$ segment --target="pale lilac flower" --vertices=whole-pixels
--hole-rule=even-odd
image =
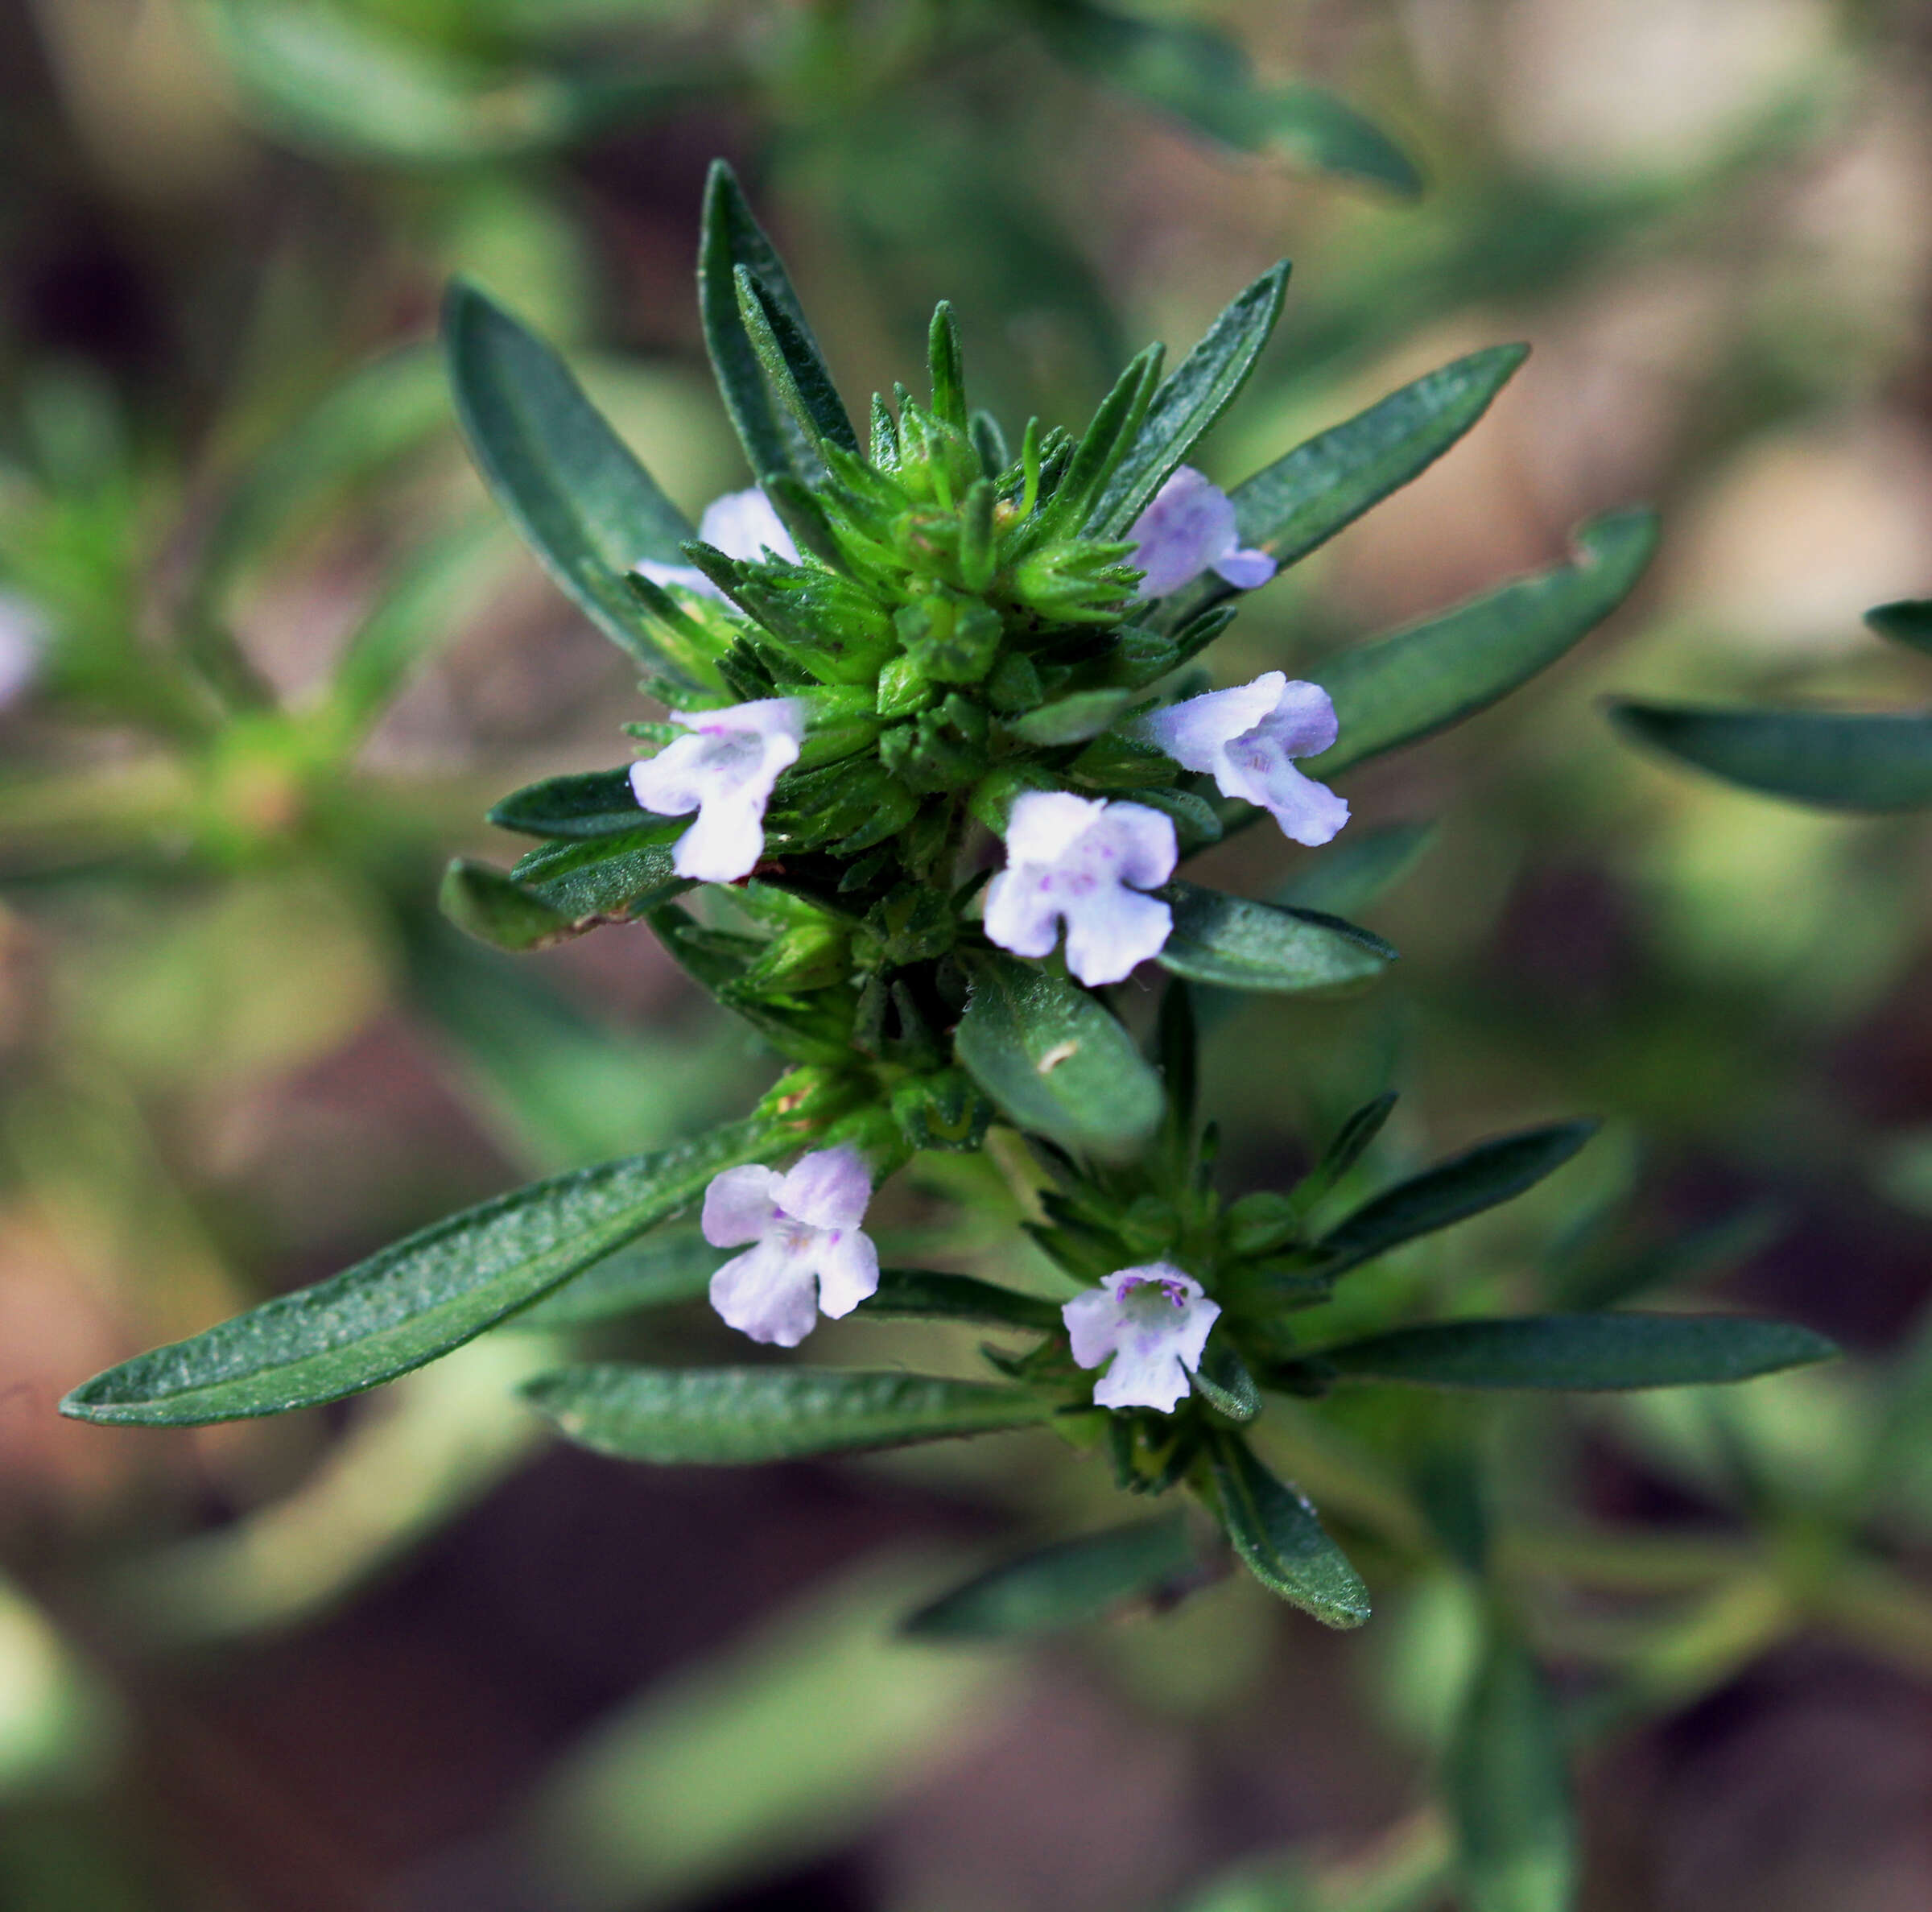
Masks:
[[[697,822],[676,841],[673,869],[680,877],[726,883],[750,874],[763,852],[763,816],[778,775],[798,758],[803,731],[804,706],[796,699],[775,697],[708,711],[671,712],[671,721],[687,730],[654,757],[632,764],[630,781],[640,806],[659,815],[676,816],[697,810]]]
[[[48,636],[46,623],[37,607],[27,599],[10,592],[0,591],[0,709],[15,701],[31,683]]]
[[[767,550],[788,562],[798,564],[800,556],[795,542],[761,488],[754,487],[719,497],[706,507],[698,527],[698,538],[734,559],[748,561],[759,560]],[[645,560],[633,567],[636,572],[660,586],[677,585],[697,595],[723,602],[724,596],[704,573],[694,567]]]
[[[1342,828],[1350,815],[1348,802],[1293,767],[1290,758],[1317,755],[1334,745],[1339,732],[1333,701],[1318,684],[1287,680],[1282,672],[1271,671],[1245,686],[1205,694],[1149,714],[1133,730],[1187,769],[1213,776],[1220,792],[1269,811],[1290,840],[1310,847],[1326,844]]]
[[[1067,926],[1067,966],[1082,982],[1092,986],[1119,981],[1164,947],[1172,927],[1172,912],[1166,903],[1140,893],[1167,881],[1178,858],[1172,820],[1146,805],[1086,799],[1067,792],[1034,792],[1020,795],[1013,805],[1005,834],[1008,865],[993,878],[987,892],[983,927],[991,941],[1018,955],[1040,958],[1052,952],[1062,919]]]
[[[1276,560],[1261,551],[1240,547],[1235,508],[1228,496],[1195,469],[1183,465],[1174,471],[1125,534],[1137,547],[1126,562],[1145,572],[1136,596],[1150,600],[1163,597],[1211,568],[1236,588],[1253,589],[1268,582],[1276,574]]]
[[[844,1145],[806,1154],[784,1175],[760,1165],[735,1167],[714,1177],[705,1194],[700,1227],[707,1241],[716,1247],[754,1245],[716,1270],[708,1286],[711,1304],[728,1324],[758,1341],[794,1348],[813,1329],[819,1311],[830,1319],[845,1315],[877,1289],[879,1270],[876,1245],[860,1229],[871,1193],[870,1175],[857,1150]]]
[[[1095,1404],[1110,1408],[1147,1406],[1170,1414],[1190,1390],[1189,1373],[1198,1369],[1210,1331],[1222,1311],[1197,1282],[1174,1265],[1164,1262],[1118,1270],[1062,1306],[1074,1360],[1081,1368],[1095,1369],[1113,1357],[1112,1367],[1094,1385]]]

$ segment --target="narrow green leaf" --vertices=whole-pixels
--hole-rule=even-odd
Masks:
[[[1016,1387],[895,1373],[872,1373],[792,1367],[670,1370],[612,1364],[566,1369],[525,1385],[524,1396],[570,1439],[600,1452],[661,1464],[749,1464],[797,1457],[870,1450],[1037,1425],[1055,1413],[1055,1403]]]
[[[955,1039],[958,1059],[1010,1121],[1068,1148],[1106,1160],[1132,1156],[1158,1128],[1164,1109],[1161,1084],[1124,1028],[1095,996],[1051,970],[989,951],[967,960],[972,991]]]
[[[958,328],[949,301],[941,300],[935,308],[928,332],[931,408],[934,415],[972,436],[988,477],[997,477],[1009,462],[1003,456],[989,465],[988,452],[996,444],[1003,452],[998,427],[988,414],[970,415],[965,395],[962,349]]]
[[[1323,1272],[1336,1275],[1403,1244],[1513,1199],[1560,1167],[1582,1148],[1600,1126],[1594,1121],[1579,1121],[1535,1128],[1484,1142],[1387,1190],[1351,1214],[1326,1236],[1319,1245],[1326,1255]]]
[[[901,1629],[912,1636],[939,1639],[1031,1638],[1067,1631],[1105,1617],[1126,1604],[1156,1596],[1187,1580],[1198,1566],[1183,1517],[1175,1513],[1089,1534],[1034,1550],[989,1569],[910,1615]]]
[[[1239,1435],[1221,1431],[1210,1442],[1212,1477],[1216,1509],[1238,1555],[1268,1589],[1331,1626],[1352,1629],[1370,1617],[1368,1594],[1356,1571],[1322,1526],[1313,1507],[1302,1496],[1278,1480],[1257,1460]]]
[[[1334,699],[1340,729],[1337,745],[1304,766],[1323,780],[1371,758],[1422,738],[1494,703],[1560,657],[1623,601],[1649,562],[1657,539],[1654,516],[1638,510],[1594,519],[1578,534],[1579,560],[1504,587],[1435,619],[1325,659],[1314,675]]]
[[[732,1251],[715,1248],[694,1229],[677,1229],[620,1249],[565,1280],[531,1306],[520,1310],[502,1325],[508,1330],[549,1331],[588,1324],[646,1310],[702,1300],[707,1296],[710,1277]]]
[[[1312,1168],[1295,1186],[1291,1198],[1292,1209],[1298,1215],[1306,1215],[1354,1167],[1384,1127],[1398,1099],[1395,1092],[1389,1091],[1354,1111],[1343,1124]]]
[[[740,265],[733,275],[740,318],[764,373],[770,391],[809,439],[832,443],[857,456],[861,454],[859,442],[828,370],[811,336],[792,321],[779,302],[748,267]]]
[[[757,221],[729,165],[716,160],[708,179],[700,233],[698,284],[701,321],[718,386],[750,465],[761,482],[779,473],[811,481],[824,468],[811,437],[774,399],[740,312],[735,275],[740,266],[746,267],[814,355],[823,358],[781,258]]]
[[[1101,733],[1134,701],[1136,692],[1123,689],[1103,689],[1078,692],[1011,719],[1008,727],[1024,741],[1042,748],[1083,742]]]
[[[1404,879],[1435,844],[1439,827],[1433,823],[1397,824],[1356,835],[1352,829],[1345,839],[1327,848],[1278,890],[1272,900],[1282,906],[1345,916],[1365,908]]]
[[[683,564],[680,545],[693,535],[691,527],[587,399],[571,373],[552,349],[473,286],[453,280],[444,303],[443,337],[456,411],[477,465],[493,495],[563,590],[621,648],[651,669],[666,669],[668,662],[640,634],[644,620],[624,578],[640,560]]]
[[[1266,551],[1284,570],[1321,545],[1387,495],[1418,477],[1472,428],[1529,353],[1526,345],[1512,344],[1480,350],[1423,376],[1351,419],[1306,442],[1240,485],[1232,494],[1241,542]],[[1232,588],[1222,583],[1213,596],[1225,597]]]
[[[1864,813],[1910,810],[1932,805],[1932,714],[1730,709],[1620,702],[1611,706],[1613,720],[1630,736],[1712,775],[1757,792],[1823,808]]]
[[[1278,320],[1290,267],[1282,261],[1236,296],[1154,397],[1140,432],[1115,470],[1094,510],[1088,527],[1090,535],[1101,539],[1122,536],[1160,488],[1218,420],[1242,389]]]
[[[1174,929],[1157,960],[1165,969],[1195,982],[1241,989],[1294,993],[1358,984],[1380,974],[1397,953],[1381,939],[1339,919],[1233,897],[1178,880],[1157,892],[1174,909]]]
[[[447,866],[439,893],[439,905],[446,917],[465,932],[493,948],[513,953],[541,948],[576,933],[572,919],[497,869],[469,859],[457,858]]]
[[[1063,1326],[1059,1306],[1050,1301],[962,1274],[906,1268],[882,1268],[877,1292],[859,1305],[857,1314],[867,1317],[952,1319],[1055,1333]]]
[[[1519,1642],[1498,1629],[1492,1634],[1470,1689],[1447,1755],[1443,1782],[1457,1831],[1465,1904],[1470,1912],[1570,1912],[1579,1883],[1577,1842],[1563,1736],[1556,1709],[1531,1658]]]
[[[110,1369],[76,1388],[60,1405],[64,1415],[99,1423],[184,1425],[262,1415],[339,1399],[393,1378],[450,1351],[645,1231],[700,1195],[715,1174],[763,1158],[789,1144],[784,1131],[762,1121],[724,1127],[697,1141],[543,1180],[435,1224],[323,1282],[269,1302],[188,1340],[157,1349]]]
[[[1116,469],[1137,440],[1151,403],[1165,350],[1158,344],[1147,346],[1129,362],[1096,411],[1051,495],[1031,522],[1037,538],[1071,534],[1084,526]]]
[[[500,800],[487,814],[487,820],[497,827],[527,835],[553,838],[602,837],[639,829],[650,813],[642,811],[632,789],[628,767],[605,771],[580,773],[553,777],[521,788]]]
[[[1612,1312],[1450,1321],[1417,1325],[1360,1341],[1311,1351],[1309,1358],[1348,1377],[1456,1388],[1600,1391],[1733,1382],[1831,1358],[1839,1352],[1831,1342],[1796,1324],[1736,1316]]]
[[[1596,1255],[1553,1271],[1551,1293],[1565,1309],[1595,1311],[1615,1307],[1641,1293],[1722,1273],[1748,1260],[1779,1237],[1786,1225],[1786,1216],[1777,1202],[1755,1202],[1712,1223],[1612,1255]]]
[[[675,840],[691,826],[687,818],[654,819],[623,835],[547,844],[526,853],[513,867],[510,876],[581,930],[606,922],[634,920],[693,886],[690,880],[676,877],[673,866]]]
[[[1117,14],[1080,0],[1042,0],[1031,10],[1034,23],[1055,55],[1225,147],[1241,152],[1271,151],[1317,169],[1368,180],[1406,196],[1420,191],[1421,180],[1406,155],[1370,122],[1321,89],[1304,85],[1273,89],[1257,85],[1245,52],[1225,37],[1200,27],[1165,23]]]
[[[1932,653],[1932,599],[1901,600],[1874,607],[1864,613],[1864,622],[1874,632],[1918,651]]]
[[[1262,1400],[1259,1387],[1232,1344],[1223,1336],[1217,1335],[1210,1337],[1199,1365],[1192,1377],[1192,1392],[1214,1410],[1233,1421],[1244,1423],[1253,1420],[1261,1412]]]

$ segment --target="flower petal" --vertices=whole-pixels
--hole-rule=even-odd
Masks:
[[[683,815],[700,807],[708,788],[704,772],[708,741],[696,735],[678,737],[653,757],[634,762],[629,770],[632,791],[641,807],[660,815]]]
[[[1153,888],[1169,880],[1178,860],[1178,842],[1172,818],[1146,805],[1117,800],[1108,804],[1096,830],[1104,834],[1117,852],[1119,879],[1139,889]]]
[[[694,594],[722,604],[726,601],[723,593],[701,572],[695,568],[643,560],[631,567],[634,572],[663,588],[679,588]]]
[[[1247,684],[1203,695],[1150,713],[1137,727],[1139,733],[1187,770],[1218,776],[1228,741],[1264,722],[1276,708],[1287,681],[1282,672],[1270,671]]]
[[[1334,745],[1339,734],[1339,721],[1331,698],[1322,686],[1299,679],[1283,683],[1274,708],[1257,726],[1290,757],[1298,758],[1319,754]],[[1279,679],[1280,673],[1269,673],[1269,677]]]
[[[877,1246],[867,1235],[854,1229],[827,1230],[816,1247],[819,1308],[828,1318],[842,1318],[878,1289],[879,1263]]]
[[[699,538],[734,559],[749,562],[760,559],[766,549],[789,563],[798,564],[800,556],[793,539],[762,490],[756,486],[720,496],[705,508],[700,522]]]
[[[672,867],[678,876],[700,882],[729,884],[747,876],[755,869],[763,853],[764,795],[740,792],[708,795],[702,803],[696,824],[676,840]]]
[[[754,1164],[728,1169],[712,1179],[704,1194],[700,1226],[705,1241],[715,1247],[734,1246],[758,1239],[774,1224],[778,1211],[778,1194],[783,1179],[771,1168]]]
[[[1113,1408],[1146,1406],[1169,1414],[1191,1390],[1187,1373],[1170,1346],[1158,1345],[1121,1346],[1107,1373],[1095,1385],[1093,1398],[1096,1405]]]
[[[1274,559],[1259,549],[1244,547],[1228,551],[1214,560],[1210,567],[1228,584],[1241,590],[1251,590],[1270,582],[1278,568]]]
[[[1059,901],[1052,891],[1051,872],[1038,863],[1009,865],[993,877],[985,894],[981,928],[990,941],[1016,955],[1035,958],[1050,956],[1058,939]]]
[[[1145,573],[1136,595],[1144,599],[1158,598],[1185,584],[1234,548],[1237,535],[1234,509],[1228,496],[1197,470],[1183,465],[1168,478],[1125,535],[1137,546],[1127,562]]]
[[[712,1277],[708,1290],[712,1306],[729,1325],[759,1342],[795,1348],[815,1327],[817,1318],[815,1286],[809,1260],[774,1241],[761,1241],[755,1247],[724,1263]]]
[[[862,1157],[850,1144],[805,1153],[778,1184],[775,1199],[783,1212],[818,1229],[856,1229],[863,1220],[872,1191],[871,1177]]]
[[[1158,954],[1172,931],[1172,911],[1166,903],[1121,885],[1101,887],[1083,898],[1066,900],[1061,906],[1067,923],[1067,964],[1072,974],[1091,988],[1124,980],[1138,964]]]
[[[1067,791],[1027,791],[1016,798],[1009,813],[1005,840],[1009,864],[1058,862],[1108,809],[1104,800],[1084,798]]]
[[[1121,1325],[1120,1307],[1115,1296],[1103,1286],[1088,1290],[1063,1304],[1061,1313],[1069,1335],[1072,1358],[1083,1369],[1097,1368],[1116,1350]]]

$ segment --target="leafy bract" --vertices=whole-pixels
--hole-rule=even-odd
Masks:
[[[1313,1508],[1304,1497],[1276,1479],[1234,1433],[1216,1432],[1210,1446],[1214,1503],[1232,1545],[1245,1563],[1269,1590],[1332,1627],[1348,1628],[1360,1625],[1370,1617],[1368,1592],[1354,1568],[1323,1529]]]
[[[1092,995],[1053,971],[988,951],[968,960],[971,993],[955,1040],[958,1059],[993,1102],[1014,1124],[1075,1150],[1105,1159],[1130,1156],[1159,1125],[1164,1109],[1160,1081],[1119,1022]]]
[[[1457,1834],[1464,1902],[1471,1912],[1571,1912],[1578,1879],[1577,1842],[1561,1722],[1537,1667],[1517,1639],[1499,1625],[1493,1629],[1452,1736],[1445,1764],[1444,1782]]]
[[[1560,657],[1620,605],[1639,578],[1655,547],[1656,524],[1652,513],[1636,510],[1600,517],[1578,533],[1578,560],[1513,583],[1432,620],[1323,660],[1312,676],[1332,696],[1340,729],[1336,745],[1304,766],[1311,774],[1326,779],[1364,761],[1425,737],[1490,705]]]
[[[1570,1159],[1596,1131],[1596,1121],[1578,1121],[1539,1127],[1481,1143],[1376,1196],[1331,1229],[1321,1241],[1324,1272],[1337,1275],[1398,1245],[1517,1197]]]
[[[1108,482],[1088,522],[1088,535],[1105,539],[1124,535],[1170,475],[1181,465],[1240,392],[1278,320],[1289,272],[1288,262],[1282,261],[1244,291],[1223,311],[1199,344],[1156,393],[1138,436]]]
[[[1158,960],[1162,967],[1192,981],[1233,989],[1283,992],[1322,989],[1361,982],[1378,975],[1397,953],[1381,938],[1335,918],[1228,895],[1177,881],[1158,892],[1174,909],[1174,928]]]
[[[699,1195],[714,1175],[786,1146],[785,1131],[762,1120],[722,1127],[701,1140],[543,1180],[432,1224],[325,1282],[275,1299],[183,1342],[158,1348],[95,1377],[65,1397],[60,1411],[76,1419],[105,1423],[180,1425],[257,1416],[338,1399],[393,1378],[451,1350],[649,1229]]]
[[[693,529],[597,411],[555,352],[476,287],[460,279],[452,283],[444,305],[444,340],[457,412],[477,464],[494,496],[562,588],[617,645],[650,668],[663,670],[667,661],[639,634],[643,618],[624,577],[640,561],[683,564],[681,547]]]
[[[487,814],[487,820],[499,828],[529,835],[555,838],[601,837],[636,830],[647,822],[631,787],[628,768],[555,776],[523,787],[500,800]]]
[[[1344,1376],[1455,1388],[1617,1390],[1737,1381],[1834,1357],[1838,1349],[1827,1340],[1796,1324],[1738,1316],[1606,1312],[1442,1322],[1412,1326],[1365,1340],[1314,1351],[1309,1358]]]
[[[803,1456],[869,1450],[1038,1424],[1056,1411],[1053,1402],[1010,1386],[903,1373],[773,1367],[674,1370],[609,1364],[566,1369],[526,1384],[525,1397],[575,1443],[622,1458],[665,1464],[748,1464]]]
[[[1040,0],[1030,10],[1033,23],[1056,55],[1224,146],[1244,152],[1270,151],[1312,167],[1365,180],[1406,196],[1420,191],[1421,180],[1411,163],[1385,134],[1334,97],[1311,85],[1265,88],[1256,82],[1247,56],[1234,43],[1208,29],[1120,15],[1078,0]]]
[[[1932,714],[1735,709],[1650,704],[1631,700],[1612,705],[1613,719],[1630,735],[1696,768],[1751,791],[1820,807],[1862,813],[1910,810],[1932,805]]]
[[[1188,1577],[1197,1565],[1183,1517],[1174,1514],[1104,1530],[1038,1548],[989,1569],[908,1616],[902,1630],[915,1636],[946,1639],[1030,1638],[1063,1631],[1096,1621],[1129,1602],[1156,1594]]]
[[[866,1317],[952,1319],[1053,1332],[1063,1326],[1059,1306],[1048,1300],[962,1274],[906,1268],[881,1269],[877,1291],[860,1305],[857,1313]]]

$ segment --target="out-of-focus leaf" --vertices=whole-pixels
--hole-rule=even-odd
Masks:
[[[1557,1274],[1551,1284],[1553,1296],[1566,1308],[1593,1310],[1614,1307],[1638,1294],[1719,1272],[1743,1262],[1776,1239],[1783,1225],[1784,1216],[1774,1203],[1753,1204],[1710,1224],[1614,1256],[1594,1256]]]
[[[761,481],[786,474],[807,481],[822,475],[824,465],[811,437],[784,407],[775,403],[763,367],[741,313],[736,274],[746,269],[810,353],[822,366],[823,357],[782,262],[754,216],[729,166],[716,160],[708,177],[700,236],[698,282],[700,314],[708,349],[723,398],[754,475]]]
[[[1345,839],[1325,849],[1276,892],[1274,901],[1285,906],[1344,916],[1364,908],[1402,881],[1435,845],[1439,827],[1433,824],[1402,824],[1357,835],[1352,830]]]
[[[1380,1134],[1398,1099],[1395,1092],[1389,1091],[1351,1113],[1311,1168],[1293,1190],[1291,1208],[1296,1215],[1306,1215],[1353,1168]]]
[[[538,1182],[431,1225],[327,1281],[273,1300],[192,1338],[134,1358],[75,1388],[60,1404],[64,1414],[98,1423],[184,1425],[272,1414],[341,1398],[385,1381],[448,1352],[648,1229],[700,1194],[713,1175],[785,1146],[783,1131],[756,1120],[720,1129],[699,1141]]]
[[[1628,734],[1687,764],[1748,790],[1819,807],[1860,813],[1918,809],[1932,803],[1932,714],[1731,709],[1620,701],[1612,706],[1612,718]]]
[[[1468,1912],[1569,1912],[1578,1883],[1576,1837],[1563,1739],[1555,1708],[1531,1659],[1519,1643],[1497,1629],[1468,1694],[1445,1762],[1444,1783],[1458,1834],[1462,1881]]]
[[[439,893],[439,904],[448,919],[480,941],[497,949],[515,953],[532,950],[579,933],[576,920],[500,870],[473,860],[458,858],[447,866]]]
[[[1382,939],[1340,919],[1228,895],[1177,881],[1158,892],[1174,909],[1174,929],[1157,960],[1167,970],[1195,982],[1238,989],[1294,992],[1333,988],[1362,982],[1380,974],[1398,953]]]
[[[628,767],[610,770],[573,774],[549,778],[514,791],[493,806],[486,819],[496,827],[522,833],[550,838],[601,837],[637,830],[644,816],[631,786]]]
[[[1154,1595],[1185,1580],[1197,1566],[1183,1517],[1174,1514],[1102,1530],[1039,1548],[994,1567],[914,1612],[902,1623],[904,1633],[933,1639],[1034,1638],[1071,1629],[1100,1619],[1128,1603]]]
[[[1360,1625],[1369,1617],[1368,1594],[1356,1571],[1322,1526],[1313,1507],[1301,1495],[1274,1478],[1236,1435],[1220,1431],[1210,1445],[1215,1505],[1232,1543],[1245,1563],[1269,1590],[1332,1627],[1349,1628]]]
[[[1932,653],[1932,599],[1901,600],[1874,607],[1864,613],[1864,622],[1875,632],[1916,650]]]
[[[1242,291],[1222,312],[1198,345],[1157,392],[1138,436],[1115,470],[1092,513],[1087,531],[1098,539],[1122,536],[1166,480],[1227,410],[1245,382],[1279,318],[1290,268],[1284,260]]]
[[[1387,136],[1333,96],[1304,84],[1276,89],[1257,85],[1245,52],[1221,35],[1199,27],[1171,25],[1117,14],[1077,0],[1038,0],[1030,15],[1051,49],[1063,60],[1180,121],[1195,131],[1237,151],[1269,151],[1302,164],[1373,182],[1403,195],[1414,194],[1422,184],[1413,165]]]
[[[1060,1307],[1048,1300],[961,1274],[914,1269],[889,1268],[881,1270],[877,1292],[860,1304],[857,1312],[861,1317],[952,1319],[1055,1333],[1063,1326]]]
[[[1158,1126],[1164,1110],[1161,1083],[1122,1026],[1092,995],[1053,971],[989,952],[970,959],[971,995],[956,1038],[957,1058],[997,1105],[1014,1124],[1080,1152],[1106,1159],[1132,1155]]]
[[[590,1266],[502,1324],[506,1329],[543,1331],[582,1325],[646,1310],[704,1299],[711,1276],[729,1253],[713,1247],[696,1231],[682,1229],[621,1248]]]
[[[1737,1381],[1834,1357],[1839,1350],[1829,1340],[1794,1324],[1735,1316],[1609,1312],[1439,1322],[1410,1327],[1365,1340],[1311,1351],[1308,1358],[1347,1377],[1456,1388],[1617,1390]]]
[[[1015,1387],[911,1374],[782,1367],[670,1370],[608,1364],[566,1369],[526,1385],[524,1396],[573,1441],[603,1453],[660,1464],[750,1464],[800,1456],[864,1451],[1036,1425],[1055,1412],[1054,1402]]]
[[[1578,534],[1579,560],[1511,584],[1430,621],[1325,659],[1313,675],[1333,697],[1340,727],[1337,745],[1303,766],[1311,775],[1324,778],[1453,724],[1493,703],[1562,656],[1624,601],[1648,563],[1656,543],[1656,519],[1648,510],[1612,514],[1593,521]]]
[[[693,535],[691,527],[590,403],[559,357],[476,287],[459,280],[452,283],[444,303],[444,340],[458,415],[479,469],[496,498],[565,593],[623,650],[650,669],[664,670],[668,662],[641,634],[645,618],[624,577],[641,560],[682,564],[681,543]]]
[[[1513,1199],[1570,1160],[1596,1132],[1597,1122],[1579,1121],[1536,1128],[1480,1144],[1373,1198],[1331,1230],[1319,1245],[1327,1257],[1323,1272],[1337,1275],[1402,1244]]]
[[[1375,1840],[1369,1852],[1339,1855],[1326,1849],[1293,1849],[1243,1860],[1187,1898],[1174,1912],[1439,1912],[1452,1865],[1449,1836],[1439,1814],[1426,1811]]]

